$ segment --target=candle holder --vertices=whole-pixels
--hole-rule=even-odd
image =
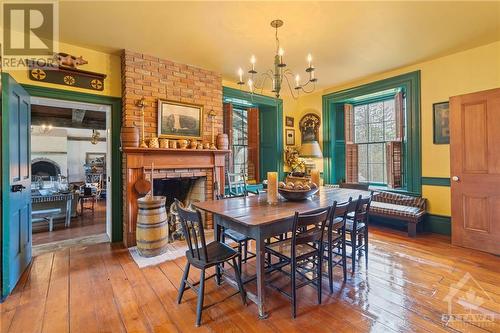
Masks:
[[[145,99],[143,98],[142,98],[136,102],[136,106],[141,108],[141,140],[139,146],[141,148],[148,148],[148,146],[145,141],[144,116],[144,108],[146,105]]]

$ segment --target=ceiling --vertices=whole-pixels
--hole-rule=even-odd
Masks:
[[[63,1],[60,5],[60,41],[110,52],[117,52],[124,48],[220,72],[226,80],[237,81],[237,68],[248,66],[251,54],[257,57],[257,70],[263,71],[272,65],[274,48],[274,31],[269,22],[278,17],[286,23],[280,30],[281,44],[285,51],[285,61],[294,72],[304,75],[307,53],[312,53],[320,86],[324,87],[342,83],[372,74],[414,63],[500,40],[500,2],[255,2],[194,2],[136,1],[132,2],[114,1],[91,2]]]
[[[75,128],[106,130],[106,112],[57,107],[32,104],[31,107],[31,121],[32,125],[50,125],[54,127]]]

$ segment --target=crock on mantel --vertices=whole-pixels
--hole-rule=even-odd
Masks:
[[[135,182],[143,177],[143,170],[150,170],[152,163],[154,163],[154,169],[159,171],[163,169],[203,169],[209,172],[213,182],[217,181],[218,189],[211,187],[211,193],[207,193],[207,198],[214,199],[217,192],[222,193],[225,185],[225,156],[231,152],[230,150],[213,150],[154,148],[142,148],[122,147],[124,166],[124,189],[123,193],[124,197],[123,226],[123,241],[126,247],[130,247],[136,245],[137,200],[140,196],[136,191],[134,187]]]

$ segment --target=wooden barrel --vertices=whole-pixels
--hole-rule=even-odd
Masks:
[[[124,147],[138,147],[139,145],[139,129],[135,127],[131,126],[132,127],[122,127],[121,130],[121,146]]]
[[[225,150],[229,149],[229,144],[228,135],[226,134],[219,134],[217,137],[217,148],[221,150]]]
[[[162,196],[156,196],[152,197],[149,196],[137,199],[138,206],[138,210],[136,232],[136,237],[137,249],[140,254],[145,257],[151,257],[159,255],[163,253],[167,250],[168,238],[168,224],[166,208],[165,207],[166,197]]]

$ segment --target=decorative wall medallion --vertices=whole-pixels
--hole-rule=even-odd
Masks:
[[[44,67],[38,66],[36,62],[29,61],[29,78],[34,81],[51,83],[93,90],[96,91],[104,91],[104,80],[107,76],[104,74],[91,72],[69,67],[61,66],[61,65],[53,67]],[[75,61],[80,59],[78,57]]]
[[[299,127],[301,132],[302,138],[302,142],[309,141],[319,141],[319,133],[320,119],[318,115],[313,113],[308,113],[302,117],[299,123]]]

